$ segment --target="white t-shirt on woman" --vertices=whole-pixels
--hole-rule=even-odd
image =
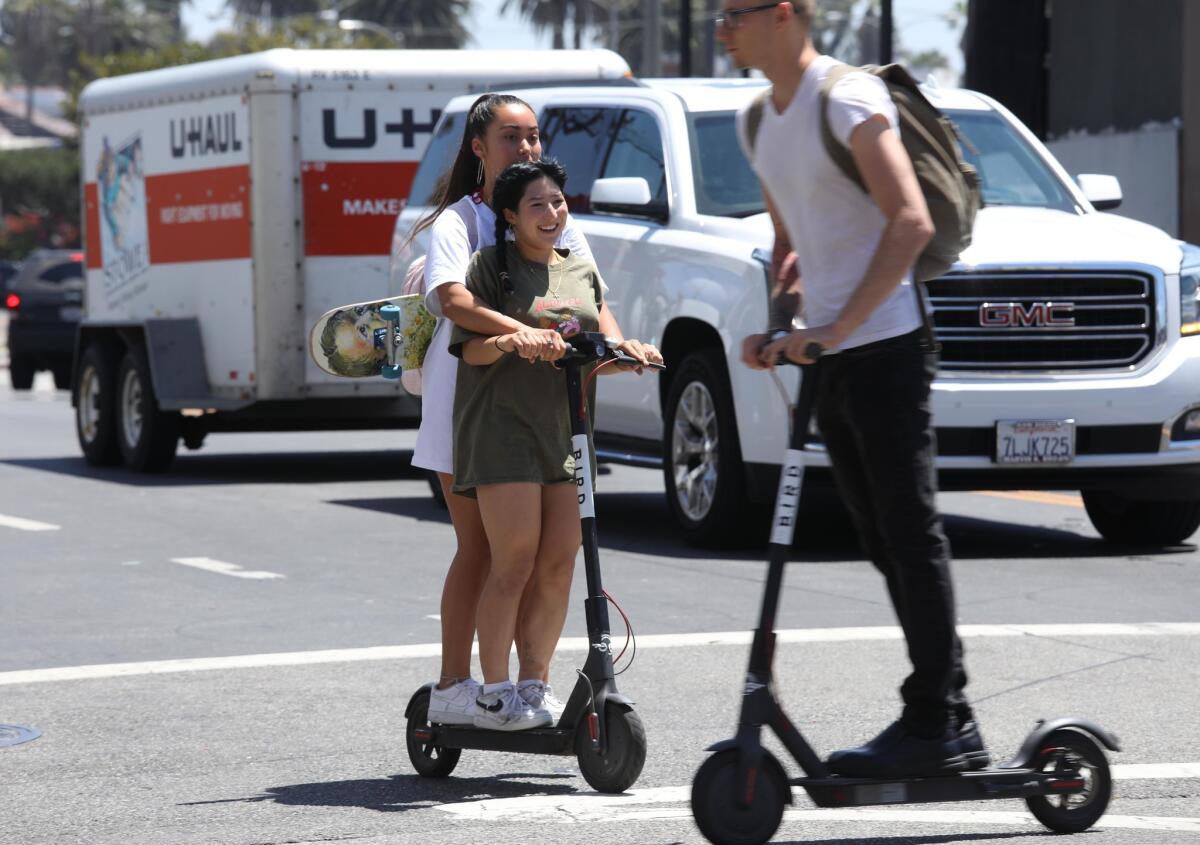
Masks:
[[[465,284],[466,271],[471,256],[477,251],[495,243],[495,213],[478,195],[474,194],[462,198],[440,214],[431,227],[431,240],[425,263],[426,306],[439,320],[422,366],[421,422],[412,460],[412,466],[448,474],[452,473],[453,407],[459,359],[449,353],[450,322],[442,314],[437,289],[442,284]],[[585,238],[569,216],[568,220],[556,244],[587,260],[593,260]],[[473,214],[475,240],[463,220]]]

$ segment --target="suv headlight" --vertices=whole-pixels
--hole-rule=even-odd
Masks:
[[[1200,335],[1200,247],[1185,244],[1183,248],[1183,258],[1180,276],[1181,333],[1186,336],[1191,335]]]

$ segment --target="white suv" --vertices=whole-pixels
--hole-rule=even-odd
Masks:
[[[1117,180],[1100,176],[1069,177],[1044,146],[1008,111],[986,96],[962,90],[929,91],[930,99],[953,118],[967,141],[965,155],[982,173],[985,201],[971,247],[951,273],[927,285],[943,356],[933,395],[942,489],[1081,489],[1088,514],[1104,537],[1122,543],[1175,544],[1200,528],[1200,251],[1139,222],[1099,212],[1120,204]],[[764,83],[748,80],[665,80],[516,90],[540,115],[544,154],[561,160],[568,170],[567,200],[610,288],[609,303],[626,334],[659,344],[670,368],[659,378],[601,380],[596,427],[597,448],[607,460],[662,467],[670,506],[686,537],[701,544],[725,541],[773,496],[786,440],[786,401],[772,378],[738,363],[740,339],[766,326],[766,265],[772,237],[760,190],[734,136],[734,114]],[[408,206],[396,223],[401,236],[426,209],[434,181],[457,149],[469,96],[450,102],[419,169]],[[809,448],[814,483],[829,465],[817,435]],[[796,372],[780,372],[787,398],[794,395]],[[392,274],[399,279],[411,256],[396,256]]]

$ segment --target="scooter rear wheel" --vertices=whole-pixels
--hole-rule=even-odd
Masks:
[[[691,807],[698,828],[709,841],[718,845],[762,845],[770,840],[778,829],[790,796],[790,787],[780,764],[769,752],[763,750],[752,800],[745,806],[739,806],[736,797],[738,793],[738,752],[732,748],[715,753],[703,763],[692,782]]]
[[[461,749],[450,749],[424,742],[417,738],[416,732],[421,729],[430,729],[431,725],[428,719],[429,691],[425,689],[418,693],[413,702],[406,728],[406,740],[409,759],[417,773],[422,776],[432,778],[444,778],[451,774],[458,762],[461,755]]]
[[[644,727],[637,712],[615,703],[606,703],[604,712],[607,746],[605,754],[598,754],[592,748],[586,718],[580,721],[575,735],[575,751],[584,780],[594,789],[603,793],[621,793],[628,789],[639,777],[644,765],[647,749]]]
[[[1097,741],[1087,734],[1072,730],[1059,730],[1049,735],[1044,742],[1035,767],[1043,773],[1077,772],[1086,785],[1081,792],[1056,796],[1034,796],[1025,799],[1030,812],[1050,830],[1061,833],[1077,833],[1087,830],[1100,819],[1106,809],[1112,794],[1112,782],[1110,769],[1104,750]]]

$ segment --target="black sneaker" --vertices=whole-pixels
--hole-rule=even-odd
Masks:
[[[962,724],[957,730],[957,738],[963,758],[966,763],[968,770],[975,771],[985,769],[991,764],[991,757],[984,744],[976,722],[972,719]]]
[[[927,739],[914,734],[899,720],[864,746],[835,752],[827,759],[827,764],[833,773],[846,777],[887,779],[944,775],[964,771],[967,767],[955,732],[948,730],[941,738]]]

